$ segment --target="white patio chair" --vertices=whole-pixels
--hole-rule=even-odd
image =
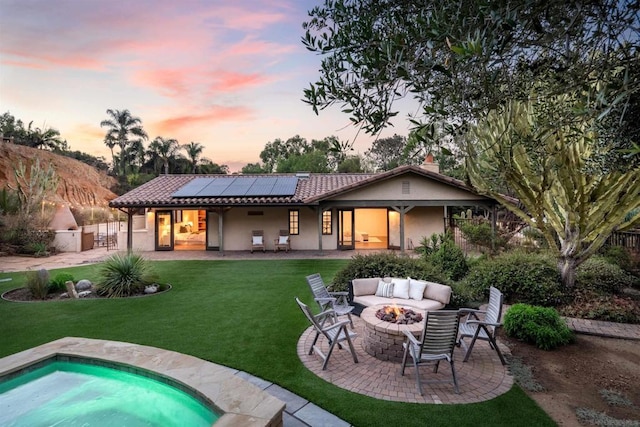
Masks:
[[[502,326],[501,319],[503,300],[503,294],[496,288],[492,286],[490,289],[490,296],[488,305],[486,310],[464,309],[459,310],[463,314],[467,314],[466,318],[460,323],[460,335],[458,345],[468,346],[463,340],[468,337],[472,337],[471,341],[466,351],[464,362],[468,360],[477,339],[488,341],[490,347],[496,351],[503,365],[507,364],[496,342],[496,334],[498,329]]]
[[[337,316],[341,316],[346,315],[348,318],[352,330],[354,328],[351,313],[355,307],[350,305],[347,300],[348,292],[329,292],[319,272],[305,277],[314,297],[314,299],[319,305],[321,312],[330,309],[334,310]]]
[[[437,373],[440,361],[445,360],[450,364],[455,392],[459,393],[453,358],[453,352],[455,348],[459,324],[459,312],[451,310],[426,311],[425,325],[419,341],[410,331],[405,330],[406,340],[403,344],[404,350],[402,362],[401,375],[404,375],[408,357],[411,356],[415,368],[417,385],[420,395],[424,395],[419,372],[419,366],[434,363],[433,373]],[[439,383],[452,381],[435,380],[424,383]]]
[[[357,356],[352,341],[358,334],[348,330],[346,326],[349,322],[346,320],[342,321],[338,321],[333,310],[327,310],[314,316],[307,305],[303,303],[296,297],[296,301],[304,314],[311,323],[316,333],[315,337],[308,354],[317,353],[323,360],[322,370],[326,370],[329,359],[336,345],[342,349],[341,343],[346,341],[353,357],[354,363],[358,363]],[[316,345],[318,340],[322,334],[328,340],[329,348],[327,354],[324,354],[319,345]],[[327,318],[332,318],[330,322],[327,322]]]

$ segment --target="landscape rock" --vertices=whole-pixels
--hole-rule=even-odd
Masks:
[[[145,286],[144,292],[145,294],[149,294],[156,293],[158,290],[158,285],[152,284],[154,285],[151,285]]]
[[[91,294],[91,292],[90,290],[86,290],[78,293],[78,297],[81,298],[87,297],[87,296]]]
[[[92,285],[92,282],[86,279],[83,279],[79,281],[78,282],[75,286],[76,290],[79,291],[85,291],[91,289]]]

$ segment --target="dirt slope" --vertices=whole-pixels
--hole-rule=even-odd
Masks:
[[[91,206],[106,206],[108,202],[117,196],[110,189],[115,183],[115,179],[90,166],[74,159],[54,154],[48,151],[28,147],[6,142],[0,142],[0,189],[5,188],[8,184],[15,185],[14,168],[22,161],[26,166],[28,172],[32,163],[39,157],[41,165],[52,164],[60,179],[56,195],[53,202],[66,202],[74,205]]]

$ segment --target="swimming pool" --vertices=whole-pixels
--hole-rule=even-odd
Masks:
[[[5,426],[75,425],[80,426],[123,426],[176,427],[180,426],[209,427],[219,418],[213,411],[191,395],[159,380],[103,366],[82,363],[52,360],[35,369],[29,370],[0,383],[0,425]]]
[[[213,363],[185,354],[159,348],[123,342],[73,337],[66,337],[4,357],[0,359],[0,384],[16,379],[24,374],[28,375],[51,362],[79,362],[96,367],[116,368],[122,373],[136,374],[160,382],[182,391],[219,415],[219,419],[212,421],[219,425],[246,425],[271,427],[282,426],[285,403],[240,377],[237,370]],[[93,426],[94,424],[73,423],[63,425]],[[97,395],[94,391],[82,391],[89,397]],[[86,402],[78,406],[86,408],[94,402],[89,399],[92,403]],[[34,374],[34,378],[46,378],[46,375]],[[103,398],[98,398],[96,404],[101,406]],[[68,407],[73,405],[72,399],[67,399]],[[137,405],[136,411],[149,403]],[[6,412],[0,402],[0,413]],[[123,422],[109,425],[130,425]],[[50,388],[44,387],[43,393],[49,392]],[[7,424],[0,420],[0,426]],[[190,425],[182,421],[180,425]],[[35,424],[15,424],[31,426]],[[148,423],[139,425],[152,426]]]

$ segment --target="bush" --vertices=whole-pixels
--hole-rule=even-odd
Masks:
[[[344,268],[337,272],[334,278],[332,290],[337,291],[346,291],[348,288],[348,283],[355,278],[380,277],[397,277],[401,278],[410,277],[417,279],[427,280],[445,284],[447,283],[446,279],[440,270],[425,260],[396,255],[394,252],[383,252],[369,255],[354,255],[351,260]]]
[[[33,298],[42,300],[46,299],[48,292],[48,285],[50,276],[48,271],[45,269],[39,269],[41,270],[28,272],[26,286],[30,291]]]
[[[461,248],[456,245],[450,232],[439,234],[433,233],[429,238],[423,237],[420,242],[420,246],[416,250],[424,259],[440,269],[449,279],[458,280],[465,276],[468,271],[468,266],[466,258]]]
[[[629,273],[625,271],[619,266],[608,261],[607,258],[600,256],[592,256],[579,266],[576,271],[576,288],[591,290],[601,294],[614,294],[619,293],[624,287],[632,287],[637,283],[638,279]]]
[[[467,243],[479,246],[483,252],[495,253],[499,250],[507,247],[507,239],[496,230],[495,237],[491,223],[487,220],[473,219],[475,220],[461,221],[457,221],[456,223],[463,235]]]
[[[57,292],[66,291],[66,282],[69,281],[76,282],[72,274],[66,273],[58,273],[49,283],[48,287],[50,292]]]
[[[144,291],[144,286],[152,281],[149,275],[149,266],[147,262],[141,255],[126,253],[124,254],[116,253],[103,262],[100,271],[102,277],[100,283],[97,288],[98,293],[110,297],[124,297],[133,295]]]
[[[629,250],[623,247],[619,246],[604,246],[599,252],[600,256],[610,263],[618,266],[624,270],[628,272],[633,272],[633,258]]]
[[[561,319],[557,311],[554,308],[534,306],[526,304],[514,304],[507,312],[504,317],[504,328],[507,335],[522,341],[536,345],[539,349],[548,350],[573,342],[574,338],[573,332],[569,329],[565,322]]]
[[[552,306],[560,304],[565,298],[563,291],[559,272],[554,259],[544,254],[534,254],[521,251],[513,251],[501,255],[495,258],[486,258],[476,263],[464,280],[465,284],[477,294],[481,295],[487,293],[491,285],[500,289],[504,296],[506,302],[511,303],[518,302],[544,306]]]

